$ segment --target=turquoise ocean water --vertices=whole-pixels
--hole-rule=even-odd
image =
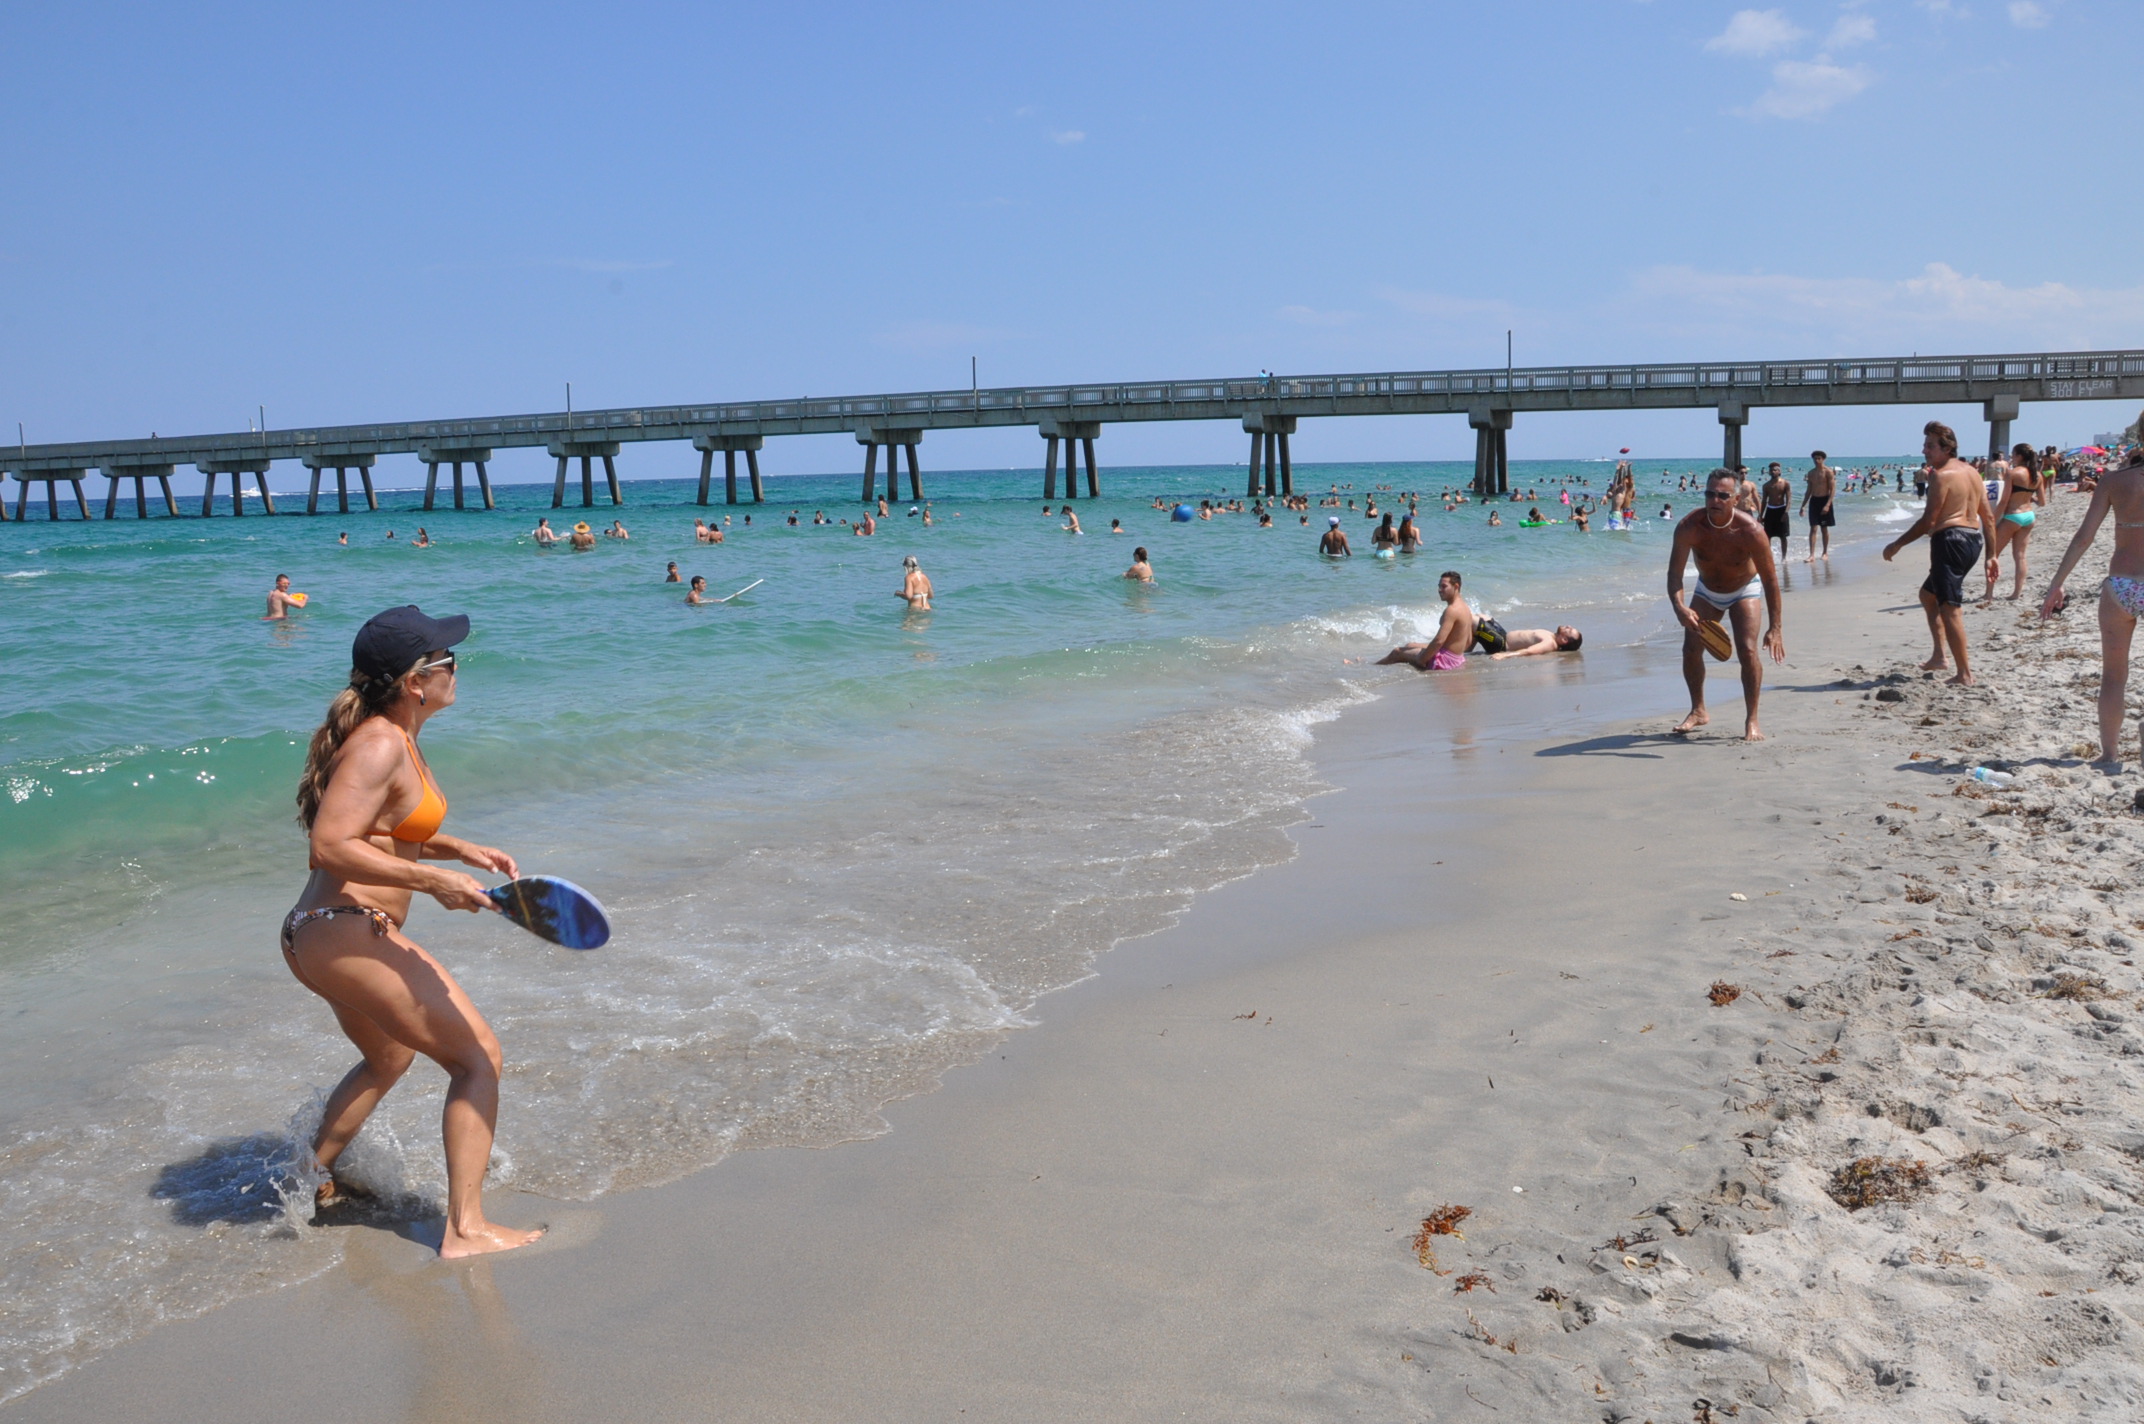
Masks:
[[[275,928],[306,875],[291,798],[305,738],[347,673],[350,637],[369,614],[397,602],[471,615],[457,705],[424,733],[456,830],[598,890],[618,924],[610,949],[578,957],[420,900],[409,929],[453,967],[502,1035],[509,1066],[494,1180],[570,1200],[676,1177],[742,1146],[832,1142],[878,1130],[877,1110],[1031,1020],[1038,996],[1082,977],[1114,942],[1159,927],[1199,892],[1290,854],[1284,831],[1318,787],[1303,753],[1318,724],[1410,672],[1360,662],[1435,626],[1437,572],[1461,568],[1473,601],[1515,627],[1575,622],[1589,635],[1584,657],[1468,667],[1465,688],[1505,692],[1500,727],[1544,727],[1550,701],[1518,695],[1647,674],[1674,711],[1673,646],[1660,585],[1675,480],[1706,463],[1642,463],[1637,529],[1524,529],[1428,498],[1469,478],[1466,465],[1303,466],[1298,489],[1337,487],[1357,508],[1174,524],[1149,501],[1239,497],[1242,468],[1104,469],[1105,498],[1077,501],[1083,536],[1042,514],[1039,471],[926,473],[934,528],[897,503],[872,539],[809,520],[857,517],[856,475],[769,480],[767,504],[732,507],[726,545],[696,545],[689,481],[629,483],[626,508],[549,510],[549,487],[502,487],[497,512],[420,511],[407,491],[374,514],[0,524],[0,1013],[0,1399],[160,1320],[315,1273],[335,1259],[334,1233],[294,1229],[278,1190],[291,1139],[351,1057],[320,1003],[287,977]],[[418,1069],[353,1150],[353,1170],[418,1210],[438,1195],[437,1074]],[[1422,492],[1423,553],[1373,560],[1361,502]],[[599,528],[621,516],[634,536],[581,554],[527,539],[536,516],[585,516]],[[1548,514],[1565,479],[1598,489],[1611,465],[1516,463]],[[1866,537],[1911,516],[1889,495],[1843,500],[1841,538]],[[719,593],[765,580],[733,604],[692,609],[663,577],[669,560]],[[894,595],[911,552],[938,586],[936,611],[910,614]],[[287,625],[257,621],[277,572],[312,598]],[[1359,556],[1333,563],[1313,554],[1326,513],[1340,513]],[[1139,543],[1153,554],[1153,587],[1118,578]]]

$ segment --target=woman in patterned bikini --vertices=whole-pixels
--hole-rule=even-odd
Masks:
[[[2124,468],[2108,472],[2093,491],[2088,508],[2060,563],[2040,611],[2043,619],[2061,611],[2066,603],[2065,582],[2095,538],[2109,511],[2114,514],[2115,544],[2097,602],[2102,642],[2102,672],[2097,704],[2100,733],[2100,766],[2111,773],[2120,770],[2120,741],[2125,704],[2131,646],[2139,617],[2144,615],[2144,451],[2138,452]]]
[[[511,855],[440,833],[448,805],[416,747],[424,722],[456,700],[454,646],[469,634],[468,617],[429,618],[411,604],[380,613],[363,626],[353,643],[353,673],[312,738],[297,795],[300,822],[309,830],[312,876],[282,927],[281,949],[294,976],[329,1003],[341,1028],[363,1055],[330,1095],[312,1148],[320,1171],[331,1174],[336,1158],[420,1052],[445,1068],[450,1080],[442,1120],[449,1196],[440,1253],[450,1258],[515,1248],[542,1234],[490,1223],[480,1198],[495,1133],[501,1054],[493,1032],[446,968],[402,932],[414,892],[429,894],[449,910],[479,911],[492,907],[483,886],[468,874],[423,864],[446,859],[517,877]],[[336,1200],[339,1187],[331,1175],[319,1191],[323,1205]]]

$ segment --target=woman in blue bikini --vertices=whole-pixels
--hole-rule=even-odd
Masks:
[[[2115,542],[2098,600],[2098,613],[2102,639],[2102,673],[2098,698],[2100,738],[2099,765],[2111,772],[2120,769],[2119,749],[2128,678],[2131,645],[2139,617],[2144,615],[2144,457],[2133,456],[2130,465],[2104,474],[2092,494],[2091,503],[2060,564],[2040,610],[2043,620],[2062,610],[2066,603],[2065,582],[2093,542],[2110,509],[2114,516]]]
[[[2026,579],[2026,555],[2037,507],[2044,502],[2045,478],[2040,474],[2036,450],[2026,444],[2015,445],[2008,463],[2002,472],[1999,497],[2000,510],[1991,556],[1999,556],[2012,549],[2013,590],[2009,600],[2021,599]],[[1992,604],[1997,575],[1989,572],[1983,604]],[[1990,570],[1996,566],[1991,557]]]

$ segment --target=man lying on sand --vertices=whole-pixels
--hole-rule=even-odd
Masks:
[[[1569,625],[1560,625],[1553,630],[1541,629],[1506,630],[1503,635],[1503,647],[1489,651],[1493,659],[1500,659],[1579,651],[1583,638],[1579,630]],[[1483,624],[1495,621],[1483,619]]]
[[[1447,571],[1440,575],[1438,592],[1445,605],[1437,633],[1431,641],[1406,644],[1392,650],[1375,665],[1406,663],[1426,672],[1458,669],[1463,665],[1467,649],[1474,643],[1476,620],[1472,609],[1461,596],[1461,575],[1455,571]]]
[[[1672,730],[1680,735],[1710,722],[1704,699],[1706,651],[1699,627],[1731,622],[1745,700],[1745,741],[1764,739],[1757,720],[1762,668],[1757,656],[1757,600],[1761,593],[1768,619],[1763,645],[1776,661],[1784,661],[1781,591],[1768,540],[1758,519],[1734,507],[1741,481],[1733,471],[1714,469],[1705,484],[1704,505],[1677,523],[1667,577],[1667,589],[1674,615],[1684,628],[1683,671],[1691,699],[1691,712]],[[1684,602],[1683,575],[1686,562],[1694,557],[1698,568],[1693,607]]]

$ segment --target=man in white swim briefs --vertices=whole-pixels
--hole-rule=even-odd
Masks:
[[[1730,624],[1739,661],[1745,704],[1745,741],[1763,740],[1758,719],[1762,667],[1758,657],[1758,597],[1762,597],[1768,621],[1762,644],[1776,662],[1784,660],[1781,590],[1768,539],[1759,520],[1735,507],[1740,482],[1734,472],[1716,468],[1706,480],[1703,506],[1677,523],[1667,577],[1667,591],[1675,617],[1684,626],[1683,670],[1691,701],[1691,712],[1672,730],[1684,734],[1710,722],[1704,698],[1706,652],[1698,630],[1701,623]],[[1686,605],[1682,586],[1685,563],[1694,557],[1698,576],[1692,601]]]

